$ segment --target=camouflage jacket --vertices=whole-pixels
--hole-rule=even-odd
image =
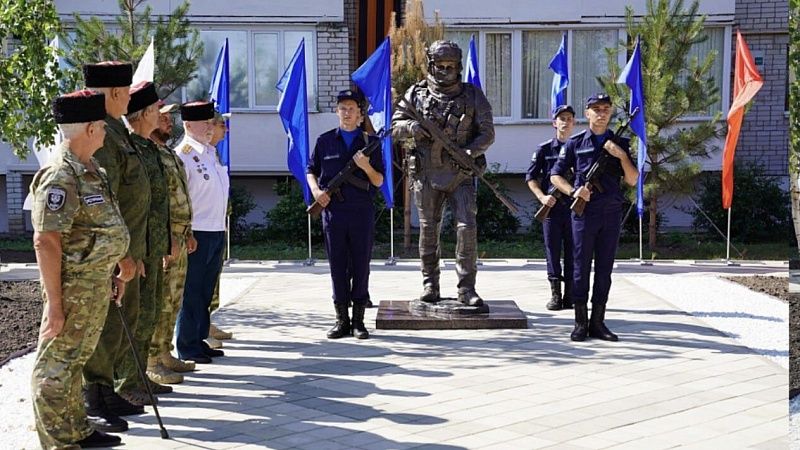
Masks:
[[[114,195],[110,189],[105,171],[92,159],[96,172],[89,171],[69,149],[65,142],[49,164],[37,172],[29,189],[33,198],[32,221],[35,232],[61,232],[62,262],[62,280],[69,278],[92,279],[108,279],[118,261],[125,255],[130,241],[128,232]]]
[[[161,161],[159,149],[155,143],[135,133],[130,133],[131,141],[139,152],[150,182],[150,205],[147,223],[147,257],[160,257],[169,253],[170,241],[169,202],[169,196],[166,175]]]
[[[188,236],[191,232],[192,210],[191,201],[189,196],[186,175],[183,162],[172,150],[165,146],[158,146],[168,185],[170,226],[171,226],[173,235],[179,235]]]
[[[139,153],[132,145],[128,131],[120,120],[106,116],[106,135],[103,147],[95,153],[95,157],[107,173],[110,187],[118,201],[119,207],[130,233],[130,243],[128,255],[137,260],[143,259],[146,253],[147,218],[149,213],[150,193],[150,187],[149,180]]]

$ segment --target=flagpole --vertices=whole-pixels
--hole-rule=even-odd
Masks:
[[[640,215],[638,216],[639,230],[639,260],[642,264],[643,262],[643,241],[642,220],[642,216]]]
[[[739,264],[731,261],[730,256],[730,245],[731,238],[730,240],[731,230],[731,214],[732,206],[728,210],[727,226],[726,247],[726,264],[729,266],[739,266]]]
[[[230,238],[231,234],[230,221],[230,214],[226,215],[226,233],[227,247],[226,256],[227,254],[226,260],[230,260]]]
[[[311,215],[307,213],[307,238],[308,252],[308,256],[307,260],[302,264],[305,266],[314,266],[316,262],[312,259],[311,236]]]
[[[394,255],[394,232],[393,234],[394,227],[393,212],[393,208],[390,208],[390,258],[386,261],[385,265],[391,266],[396,265],[397,260]]]

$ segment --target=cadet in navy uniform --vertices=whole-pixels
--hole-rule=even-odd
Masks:
[[[338,93],[336,114],[339,119],[339,127],[320,135],[310,156],[307,171],[307,179],[313,196],[325,208],[322,213],[324,238],[331,273],[336,320],[334,327],[327,332],[327,337],[334,339],[352,334],[361,340],[370,337],[363,322],[366,303],[369,299],[368,284],[370,270],[369,266],[374,236],[374,211],[373,198],[384,180],[381,153],[378,149],[368,157],[358,151],[377,138],[362,131],[359,127],[363,119],[363,97],[350,89]],[[351,158],[359,167],[341,187],[337,193],[327,193],[326,186],[345,166]],[[352,301],[353,307],[352,325],[348,316],[348,305]]]
[[[581,197],[587,202],[584,214],[580,216],[573,213],[572,220],[575,265],[572,296],[575,309],[575,326],[570,338],[574,341],[583,341],[588,336],[615,342],[619,338],[604,325],[606,305],[611,284],[611,274],[618,242],[623,200],[620,185],[620,177],[631,186],[636,184],[639,174],[630,157],[629,140],[615,137],[608,127],[612,111],[612,104],[608,94],[591,95],[586,102],[585,115],[589,123],[589,129],[572,136],[562,148],[558,159],[551,172],[551,181],[558,189],[574,198]],[[585,187],[587,172],[603,151],[607,151],[613,159],[600,180],[605,192],[591,191]],[[593,258],[595,266],[595,273],[592,291],[592,313],[589,321],[587,304],[589,289],[589,279]],[[575,173],[574,183],[570,184],[565,177],[571,168]]]
[[[559,105],[553,113],[553,126],[556,130],[556,137],[540,144],[534,152],[525,179],[530,190],[542,205],[546,205],[552,208],[543,225],[543,231],[547,265],[547,274],[551,289],[551,300],[545,305],[548,310],[570,309],[573,305],[571,300],[573,263],[573,246],[569,205],[563,202],[558,202],[554,196],[547,194],[551,187],[550,172],[556,161],[561,148],[571,134],[574,124],[574,109],[569,105]],[[564,268],[563,277],[561,263],[562,245],[564,258]],[[564,290],[562,298],[561,284],[564,280]]]

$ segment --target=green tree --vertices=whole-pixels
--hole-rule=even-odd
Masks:
[[[29,152],[28,141],[32,138],[45,145],[54,143],[53,137],[56,130],[50,106],[52,99],[58,95],[58,85],[60,74],[56,67],[57,50],[49,45],[49,41],[55,38],[60,28],[60,23],[52,0],[0,0],[0,138],[11,146],[17,156],[24,159]]]
[[[790,94],[790,137],[789,168],[791,199],[791,208],[795,235],[800,251],[800,179],[800,123],[800,80],[796,77],[800,69],[800,0],[790,0],[789,31],[790,35],[789,58],[789,68],[791,75]]]
[[[657,244],[657,222],[659,199],[665,194],[691,194],[695,180],[702,170],[698,159],[707,158],[716,148],[710,143],[722,133],[718,125],[722,112],[715,112],[710,119],[689,127],[681,126],[678,120],[687,115],[706,114],[720,99],[719,90],[711,73],[716,54],[713,50],[702,60],[690,56],[691,47],[708,39],[704,31],[705,15],[698,15],[699,2],[695,1],[686,9],[683,0],[648,0],[646,15],[635,19],[633,8],[626,6],[626,27],[629,40],[620,44],[631,54],[637,35],[641,37],[641,56],[648,143],[646,159],[649,167],[643,193],[649,205],[649,248],[654,249]],[[627,86],[615,83],[621,71],[617,59],[620,47],[607,49],[609,73],[597,78],[617,105],[624,104],[628,95]],[[634,152],[637,147],[634,141],[632,148]]]
[[[151,17],[151,7],[146,5],[141,12],[136,11],[145,0],[119,0],[120,13],[116,18],[114,28],[120,32],[109,30],[100,18],[94,17],[84,20],[75,12],[74,38],[64,35],[68,49],[65,59],[69,66],[65,75],[70,87],[82,86],[83,81],[81,68],[84,63],[113,60],[138,63],[149,45],[151,36],[154,40],[155,56],[155,66],[154,81],[162,98],[168,96],[194,78],[198,60],[203,52],[203,45],[197,30],[193,28],[186,16],[190,5],[187,0],[177,6],[168,17],[160,17],[154,21]]]

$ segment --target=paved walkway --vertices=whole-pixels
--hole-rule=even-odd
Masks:
[[[374,330],[375,308],[367,311],[368,326],[373,335],[368,341],[324,339],[333,318],[327,266],[303,267],[288,263],[236,264],[226,270],[223,288],[234,294],[214,320],[236,337],[225,343],[225,356],[189,375],[173,394],[162,396],[159,410],[172,439],[160,440],[154,414],[131,418],[131,430],[123,435],[126,447],[147,449],[214,448],[403,449],[407,448],[452,449],[610,448],[655,449],[685,445],[698,448],[788,448],[788,370],[757,354],[664,299],[669,295],[654,295],[633,280],[642,273],[671,274],[677,284],[686,276],[716,277],[716,273],[786,273],[789,267],[778,263],[745,265],[739,268],[683,263],[659,263],[649,268],[621,263],[615,271],[607,323],[621,338],[619,343],[569,341],[573,321],[571,311],[552,313],[544,308],[548,291],[543,261],[485,261],[478,274],[479,291],[486,299],[514,299],[530,320],[528,330]],[[420,279],[416,262],[389,267],[374,263],[371,281],[372,300],[409,298],[418,294]],[[454,267],[450,263],[443,271],[443,295],[455,295]]]

